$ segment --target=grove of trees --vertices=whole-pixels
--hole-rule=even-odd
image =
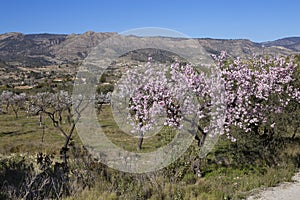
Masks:
[[[193,114],[197,115],[198,131],[195,136],[200,147],[203,144],[208,132],[213,132],[214,126],[223,127],[225,131],[220,130],[210,134],[221,134],[225,133],[232,141],[236,140],[232,128],[238,128],[245,132],[253,132],[258,135],[260,134],[271,138],[275,133],[276,122],[274,116],[280,114],[292,101],[295,105],[300,103],[300,92],[299,87],[294,86],[295,79],[294,75],[296,67],[293,57],[254,57],[248,60],[243,60],[239,58],[232,59],[227,57],[225,51],[218,56],[214,56],[217,67],[210,69],[205,69],[195,68],[189,64],[183,65],[176,63],[169,67],[167,66],[156,68],[153,63],[149,62],[143,72],[143,76],[140,76],[141,72],[139,68],[129,70],[119,87],[120,94],[133,94],[130,98],[128,119],[140,137],[137,149],[141,149],[144,135],[148,131],[155,128],[160,120],[159,113],[165,113],[166,118],[163,125],[180,128],[182,122],[186,120],[185,115],[189,114]],[[214,117],[223,119],[214,120],[216,124],[206,123]],[[196,97],[196,102],[192,102],[192,97]]]

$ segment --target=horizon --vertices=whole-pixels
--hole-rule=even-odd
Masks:
[[[295,0],[267,0],[263,1],[255,0],[248,2],[242,2],[238,0],[216,0],[212,2],[202,2],[194,0],[182,1],[177,0],[161,2],[157,0],[146,2],[134,0],[121,2],[115,1],[100,1],[92,0],[83,3],[79,0],[66,0],[62,2],[57,0],[47,1],[32,0],[24,1],[13,0],[2,3],[3,10],[0,14],[0,18],[5,19],[0,21],[0,33],[17,32],[28,34],[40,34],[44,33],[55,34],[81,34],[89,30],[96,32],[112,32],[121,33],[125,31],[137,28],[150,27],[160,27],[175,30],[193,38],[232,39],[246,39],[256,42],[266,42],[288,37],[300,37],[300,28],[299,23],[300,13],[298,9],[300,6],[300,2]]]
[[[68,33],[44,32],[29,33],[15,32],[10,32],[0,33],[0,35],[8,34],[13,33],[17,33],[27,35],[41,35],[45,34],[54,35],[69,35],[74,34],[78,35],[88,33],[86,32],[103,33],[112,33],[123,34],[121,33],[115,32],[111,32],[105,31],[107,32],[99,31],[87,30],[87,31],[79,33]],[[252,39],[246,38],[222,38],[204,37],[191,37],[189,38],[196,39],[204,39],[221,40],[250,40],[251,42],[258,43],[270,42],[282,39],[291,38],[300,38],[300,36],[286,36],[284,37],[280,37],[272,40],[260,41],[259,42],[251,40]],[[151,37],[172,37],[174,36],[166,36],[158,35],[150,36]],[[179,38],[180,37],[173,37],[175,38]],[[140,36],[138,35],[133,35],[136,36]]]

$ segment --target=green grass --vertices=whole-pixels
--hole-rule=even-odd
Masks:
[[[111,112],[111,109],[109,105],[104,105],[103,108],[102,112],[99,114],[98,118],[103,130],[106,135],[112,142],[126,150],[136,152],[137,148],[138,138],[133,136],[129,133],[125,133],[119,128],[117,123],[115,121]],[[163,128],[157,133],[151,137],[145,137],[143,143],[142,149],[141,152],[148,152],[153,151],[157,148],[163,146],[172,140],[176,133],[176,131],[175,131],[170,128]]]
[[[63,138],[58,132],[52,125],[49,120],[45,118],[45,127],[44,142],[42,142],[43,133],[43,129],[38,125],[38,116],[26,116],[25,112],[19,114],[19,118],[16,119],[13,114],[0,114],[0,141],[0,154],[18,153],[25,152],[31,153],[35,153],[41,151],[49,153],[55,153],[60,147],[63,143]]]
[[[3,154],[27,152],[30,153],[36,153],[40,151],[51,153],[57,153],[62,146],[64,141],[64,137],[60,133],[53,125],[50,119],[45,115],[43,115],[43,119],[44,129],[38,125],[38,116],[28,116],[23,110],[19,114],[19,118],[16,118],[14,114],[10,111],[7,114],[0,114],[0,140],[1,138],[0,147],[0,153]],[[112,142],[128,151],[137,151],[137,146],[138,138],[135,137],[120,130],[117,124],[114,120],[110,110],[110,106],[106,105],[98,116],[99,121],[106,135]],[[164,128],[154,136],[144,139],[142,152],[147,152],[155,150],[155,149],[164,145],[173,139],[176,132],[168,128]],[[75,129],[75,133],[73,138],[77,143],[81,144],[80,140]],[[61,126],[65,129],[69,128],[68,125],[66,123]],[[44,136],[42,135],[44,130]],[[44,140],[42,143],[42,137]]]
[[[289,181],[293,173],[293,168],[287,168],[267,169],[264,174],[253,171],[229,168],[221,168],[203,178],[197,178],[195,182],[190,183],[186,182],[188,179],[183,179],[186,181],[173,182],[169,179],[163,176],[151,173],[146,176],[135,177],[129,181],[123,181],[129,178],[125,175],[121,176],[119,175],[118,183],[114,188],[111,183],[103,180],[97,181],[94,187],[90,189],[86,189],[74,196],[65,199],[76,199],[80,200],[91,199],[153,199],[153,200],[160,199],[172,200],[174,199],[195,200],[197,199],[202,200],[209,199],[213,200],[230,199],[243,199],[253,192],[253,189],[261,187],[267,187],[274,186],[280,182],[285,181]],[[196,179],[191,174],[190,179]],[[150,198],[144,196],[150,193]],[[135,175],[131,175],[133,178]]]
[[[16,118],[10,110],[8,114],[0,114],[0,140],[1,138],[0,147],[0,153],[5,154],[22,152],[35,153],[42,150],[56,152],[61,147],[64,141],[64,137],[60,133],[52,124],[51,120],[45,115],[43,115],[44,131],[44,136],[43,135],[43,127],[40,127],[38,123],[38,116],[29,116],[24,112],[19,112],[19,118]],[[113,117],[110,111],[110,106],[104,106],[102,111],[98,117],[101,125],[106,135],[112,142],[129,151],[137,151],[137,138],[120,130],[115,121],[114,123]],[[146,138],[144,140],[142,152],[151,151],[165,144],[171,140],[175,134],[175,132],[165,128],[158,133],[154,137]],[[77,143],[81,143],[75,131],[74,138]],[[69,128],[67,124],[61,126],[65,129]],[[42,143],[42,137],[44,137],[44,140]]]

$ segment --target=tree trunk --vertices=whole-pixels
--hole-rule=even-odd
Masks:
[[[202,135],[200,143],[198,144],[200,148],[201,147],[204,145],[204,144],[207,134],[203,132]]]
[[[139,138],[138,143],[137,149],[140,150],[142,149],[143,138],[144,134],[142,133],[141,133]]]
[[[44,142],[45,130],[45,126],[42,126],[42,144]]]
[[[42,127],[42,113],[39,113],[39,126]]]
[[[61,150],[61,156],[62,156],[64,172],[67,173],[69,172],[69,168],[68,159],[69,158],[68,153],[69,149],[68,144],[69,146],[70,137],[67,137],[64,145]]]
[[[294,140],[296,135],[298,128],[297,126],[294,130],[294,132],[292,136],[292,140],[293,138]]]
[[[8,113],[8,109],[10,104],[6,104],[5,110],[6,108],[6,113]]]
[[[13,110],[15,114],[16,119],[18,119],[18,111],[14,110]]]
[[[193,160],[191,166],[192,169],[195,175],[199,176],[197,177],[202,177],[202,174],[200,169],[201,165],[201,161],[200,158],[197,158]]]

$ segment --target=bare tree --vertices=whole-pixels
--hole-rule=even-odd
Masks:
[[[64,91],[61,91],[57,93],[52,93],[46,92],[37,94],[32,96],[29,103],[29,112],[39,115],[44,114],[48,116],[51,120],[54,127],[57,128],[62,135],[64,137],[65,141],[60,153],[61,153],[62,159],[66,167],[68,166],[68,157],[67,153],[69,149],[69,145],[71,141],[71,139],[74,134],[76,124],[79,120],[81,116],[82,111],[87,107],[91,100],[86,101],[85,97],[77,95],[77,99],[72,99],[68,92]],[[39,123],[41,123],[42,118],[39,116]],[[73,112],[71,111],[73,107]]]

